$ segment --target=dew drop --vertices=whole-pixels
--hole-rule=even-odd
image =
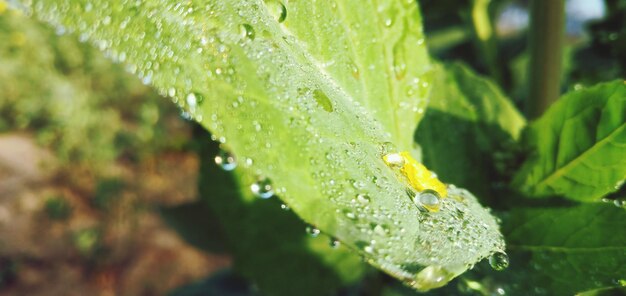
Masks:
[[[417,195],[418,202],[425,208],[429,211],[431,212],[435,212],[439,211],[440,207],[440,197],[438,193],[436,191],[427,189],[421,192]]]
[[[235,156],[227,151],[222,149],[220,149],[219,153],[216,155],[214,160],[216,164],[226,171],[231,171],[237,167],[237,164]]]
[[[389,17],[390,18],[386,18],[384,21],[384,25],[387,27],[391,27],[393,24],[393,19]]]
[[[268,178],[259,178],[259,180],[250,186],[252,193],[256,196],[260,198],[265,199],[272,197],[274,194],[273,188],[271,182]]]
[[[375,233],[382,236],[386,235],[388,231],[388,228],[385,226],[378,224],[380,225],[376,225],[373,230],[374,230],[374,234]]]
[[[254,30],[252,26],[248,24],[244,24],[240,25],[240,33],[243,38],[247,38],[251,40],[254,40],[255,36],[255,34]]]
[[[197,107],[198,100],[195,94],[193,93],[189,93],[186,98],[187,105],[191,108],[193,108]]]
[[[381,144],[380,145],[381,154],[383,155],[386,155],[392,153],[396,153],[397,151],[397,149],[395,145],[391,142],[385,142]]]
[[[346,208],[343,212],[345,216],[349,219],[354,220],[356,219],[356,214],[351,211],[347,209]]]
[[[626,200],[615,199],[614,201],[613,199],[613,204],[617,207],[626,207]]]
[[[318,235],[322,232],[319,229],[311,225],[309,225],[306,227],[306,231],[309,236],[314,238],[320,236]]]
[[[626,181],[626,180],[621,180],[617,182],[614,187],[615,190],[619,190],[624,184]]]
[[[282,2],[273,0],[270,0],[265,2],[267,9],[277,22],[281,23],[284,22],[287,16],[287,12],[286,8]]]
[[[503,252],[496,252],[489,257],[489,263],[492,268],[497,271],[499,271],[503,270],[507,268],[509,264],[509,259],[507,254]]]
[[[339,240],[335,238],[331,238],[329,243],[330,247],[334,249],[338,248],[341,244]]]
[[[396,168],[400,168],[404,166],[405,162],[405,160],[403,156],[398,153],[391,153],[383,156],[383,159],[386,164],[391,167]]]
[[[351,61],[349,66],[351,70],[352,76],[356,79],[360,79],[360,74],[358,66],[352,62]]]
[[[290,207],[286,204],[282,203],[284,204],[280,204],[282,205],[280,206],[282,210],[286,211],[290,211]]]
[[[402,40],[396,44],[393,49],[393,67],[396,79],[399,80],[403,79],[405,76],[407,71],[406,58],[404,44]]]
[[[321,106],[324,110],[328,112],[332,112],[333,111],[333,107],[331,102],[327,95],[322,91],[318,89],[314,91],[313,92],[313,96],[319,106]]]
[[[364,204],[368,204],[370,201],[370,197],[368,195],[364,194],[359,194],[356,196],[356,200],[361,203]]]

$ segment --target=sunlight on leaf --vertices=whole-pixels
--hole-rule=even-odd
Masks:
[[[528,131],[526,142],[531,150],[531,155],[515,177],[514,185],[532,197],[539,197],[559,195],[579,201],[597,201],[607,194],[616,191],[621,185],[626,177],[626,84],[621,80],[600,84],[591,88],[568,93],[558,101],[539,119],[531,125]]]
[[[126,64],[129,70],[183,107],[241,160],[247,176],[241,180],[247,188],[259,179],[271,185],[271,189],[303,219],[358,251],[367,261],[420,290],[441,286],[476,262],[505,247],[494,219],[469,192],[451,186],[437,213],[428,212],[407,193],[408,184],[382,162],[383,153],[411,150],[413,130],[423,111],[430,86],[429,64],[423,39],[420,15],[415,1],[187,1],[183,2],[168,0],[114,2],[54,0],[25,2],[29,14],[56,26],[58,33],[76,32],[81,40],[88,40],[113,59]]]

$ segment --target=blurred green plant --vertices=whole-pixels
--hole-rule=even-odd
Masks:
[[[53,220],[65,220],[71,216],[72,212],[72,208],[69,202],[62,196],[52,196],[47,199],[45,203],[45,210],[48,217]]]
[[[170,148],[178,149],[181,145],[181,139],[163,137],[168,129],[165,115],[178,112],[164,101],[155,99],[158,95],[125,72],[121,65],[112,64],[94,48],[69,36],[60,36],[61,30],[55,31],[27,19],[17,11],[6,11],[0,14],[0,67],[0,131],[17,130],[35,130],[38,141],[44,146],[51,147],[59,159],[67,163],[81,164],[92,168],[98,174],[112,161],[120,157],[136,160],[160,150]]]
[[[101,238],[102,234],[100,230],[96,228],[87,228],[76,231],[72,235],[72,240],[75,247],[78,252],[83,256],[90,259],[97,259],[98,252],[102,251]]]
[[[93,202],[96,207],[103,210],[109,210],[121,197],[121,195],[126,185],[124,181],[118,178],[106,178],[98,180],[96,187],[93,197]]]

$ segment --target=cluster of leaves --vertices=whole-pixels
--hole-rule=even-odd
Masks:
[[[528,124],[497,84],[479,76],[463,65],[431,63],[425,49],[418,11],[414,1],[355,2],[356,11],[346,12],[347,2],[244,1],[240,3],[151,1],[140,3],[111,4],[107,1],[60,1],[36,1],[28,12],[59,27],[78,31],[116,59],[127,62],[135,73],[187,108],[214,137],[235,152],[240,165],[233,171],[223,172],[210,163],[219,146],[206,141],[201,147],[201,203],[164,210],[164,216],[193,243],[212,251],[228,250],[235,255],[236,270],[254,281],[263,293],[278,295],[305,294],[318,295],[353,285],[349,291],[374,291],[390,295],[409,293],[376,276],[357,257],[421,290],[440,286],[502,247],[495,219],[468,194],[459,195],[463,201],[444,199],[441,213],[431,214],[417,209],[405,193],[406,186],[380,161],[380,143],[392,142],[401,150],[412,150],[413,128],[420,121],[415,137],[427,166],[437,172],[443,181],[469,188],[480,196],[482,202],[498,210],[512,265],[507,272],[492,273],[479,265],[458,280],[464,292],[480,294],[507,293],[512,295],[594,293],[623,286],[626,262],[626,234],[620,187],[626,176],[626,84],[620,79],[566,94],[539,119]],[[249,188],[268,177],[273,181],[272,188],[293,212],[283,212],[278,201],[257,199]],[[305,225],[293,213],[346,245],[334,250],[325,240],[305,236]],[[497,67],[498,54],[491,51],[484,67],[511,93]],[[478,41],[482,53],[494,47],[492,37]],[[490,12],[477,12],[476,0],[467,15],[489,16]],[[225,245],[205,238],[221,238]],[[479,36],[482,29],[474,27],[474,35]],[[358,206],[359,199],[369,206]]]

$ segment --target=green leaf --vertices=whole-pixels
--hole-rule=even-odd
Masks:
[[[491,196],[491,189],[497,175],[506,167],[503,163],[506,156],[502,151],[518,140],[520,132],[525,125],[525,120],[495,84],[479,76],[462,64],[455,63],[447,65],[437,65],[433,85],[434,90],[427,111],[416,132],[416,141],[422,145],[424,162],[430,169],[434,170],[443,181],[465,187],[480,196],[487,197]],[[445,136],[441,135],[445,130]]]
[[[530,126],[525,143],[531,150],[531,154],[515,177],[513,184],[522,191],[532,197],[539,197],[559,195],[578,201],[596,201],[605,195],[618,189],[621,183],[626,177],[626,84],[621,80],[600,84],[591,88],[568,93],[558,101],[539,119]]]
[[[210,208],[203,202],[193,202],[186,204],[170,207],[162,207],[159,212],[167,224],[178,232],[185,241],[198,248],[208,252],[217,253],[224,253],[227,249],[224,242],[225,238],[221,225]]]
[[[269,1],[185,1],[161,0],[129,2],[55,0],[34,2],[29,6],[34,16],[67,30],[75,30],[115,59],[127,64],[130,70],[184,107],[236,155],[247,173],[240,183],[248,188],[257,178],[269,178],[275,191],[301,218],[340,240],[364,256],[367,261],[418,289],[425,290],[442,285],[474,263],[505,247],[494,218],[465,190],[453,189],[437,214],[424,211],[407,196],[407,184],[380,160],[392,142],[403,151],[411,148],[413,130],[430,85],[426,52],[421,29],[419,12],[415,1]]]
[[[514,282],[515,295],[527,295],[528,289],[542,288],[545,295],[568,295],[589,290],[619,286],[620,281],[626,279],[626,209],[605,203],[594,203],[561,208],[552,208],[516,209],[511,212],[511,216],[504,220],[503,231],[507,239],[508,249],[511,256],[511,268],[518,268],[525,277]]]

